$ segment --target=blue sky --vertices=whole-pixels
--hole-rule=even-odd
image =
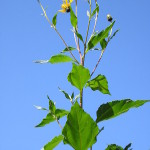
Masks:
[[[59,91],[58,86],[70,93],[74,90],[76,95],[79,92],[67,82],[67,76],[71,69],[72,63],[55,65],[47,64],[37,64],[33,63],[34,60],[45,59],[49,59],[52,55],[57,54],[65,48],[62,42],[46,21],[41,15],[42,11],[36,0],[30,0],[22,1],[18,0],[10,1],[6,0],[1,2],[0,9],[0,96],[0,150],[38,150],[55,136],[61,133],[59,126],[55,122],[43,128],[35,128],[34,126],[38,124],[47,113],[35,109],[32,105],[40,105],[44,107],[48,106],[47,94],[51,99],[55,101],[58,108],[70,109],[71,105]],[[149,68],[150,60],[150,43],[149,39],[150,31],[150,23],[149,10],[150,2],[146,0],[141,1],[131,0],[122,1],[116,0],[97,1],[101,7],[96,30],[100,30],[109,25],[105,17],[109,13],[117,20],[113,30],[120,29],[119,33],[116,36],[109,44],[101,62],[93,77],[99,74],[105,75],[109,83],[109,89],[112,96],[104,95],[98,92],[93,92],[87,88],[84,92],[84,108],[95,120],[96,116],[95,113],[100,104],[105,103],[109,101],[130,98],[134,100],[143,99],[150,99],[150,72]],[[148,103],[137,109],[132,109],[129,112],[111,120],[102,122],[98,127],[105,127],[104,131],[98,136],[98,142],[93,146],[93,150],[104,149],[110,144],[115,143],[124,147],[126,145],[131,142],[133,150],[150,150],[150,145],[149,141],[150,135],[150,121],[149,117],[150,111],[150,103]],[[71,25],[69,19],[69,14],[58,14],[57,27],[64,38],[69,45],[75,46],[71,29]],[[88,6],[85,0],[80,0],[78,13],[79,17],[79,32],[84,35],[86,31],[88,20],[86,13]],[[51,20],[56,11],[60,9],[61,0],[43,0],[42,2],[45,7],[48,6],[47,13]],[[85,66],[92,70],[99,56],[99,52],[89,52],[86,58],[86,62]],[[72,150],[71,146],[65,146],[61,143],[55,150],[63,149]],[[76,4],[73,1],[72,8]],[[63,124],[65,119],[60,122]],[[91,30],[93,23],[91,23]]]

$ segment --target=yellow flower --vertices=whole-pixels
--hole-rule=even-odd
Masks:
[[[73,0],[63,0],[63,4],[61,6],[62,9],[60,10],[59,11],[63,13],[68,12],[70,12],[70,7]],[[69,2],[68,3],[68,1],[69,1]]]

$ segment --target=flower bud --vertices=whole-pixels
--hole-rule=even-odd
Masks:
[[[107,16],[107,20],[110,22],[112,22],[113,19],[111,15],[109,13]]]

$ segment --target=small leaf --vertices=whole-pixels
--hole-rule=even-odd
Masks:
[[[68,81],[74,86],[80,90],[84,87],[86,83],[90,78],[90,74],[89,70],[80,65],[79,66],[75,64],[73,64],[72,70],[69,74],[68,77]]]
[[[71,96],[72,101],[74,98],[74,91]]]
[[[108,145],[108,147],[104,150],[123,150],[123,148],[122,147],[115,144],[110,144],[112,145]]]
[[[42,122],[35,126],[36,127],[42,127],[50,123],[51,122],[55,121],[56,120],[54,116],[55,115],[53,115],[50,113],[48,113],[46,117],[47,118],[45,118],[41,121]]]
[[[40,106],[38,106],[34,105],[35,108],[39,110],[47,110],[47,109]]]
[[[96,121],[97,123],[101,121],[107,120],[118,116],[123,113],[127,112],[128,110],[132,108],[136,108],[140,106],[141,106],[147,102],[150,102],[150,100],[139,100],[133,101],[129,99],[124,99],[126,100],[122,100],[118,101],[118,100],[106,103],[107,104],[103,104],[98,108],[97,113],[97,117]]]
[[[105,39],[104,39],[100,41],[101,48],[104,50],[107,46],[107,43]]]
[[[109,32],[113,26],[115,22],[115,20],[112,24],[111,22],[111,26],[110,24],[105,30],[103,30],[97,34],[92,36],[88,43],[88,47],[87,48],[86,53],[91,49],[95,47],[98,43],[107,37],[108,37],[109,33]]]
[[[106,77],[103,75],[99,75],[93,79],[89,81],[88,81],[86,86],[89,86],[93,91],[98,90],[104,94],[109,94],[110,96],[110,93],[108,87],[108,83]]]
[[[66,98],[70,100],[70,97],[68,93],[66,93],[63,89],[62,91],[59,87],[59,91],[60,91],[64,94]]]
[[[122,150],[127,150],[131,147],[132,143],[130,143]],[[132,150],[131,148],[130,150]]]
[[[37,63],[44,64],[49,62],[49,60],[37,60],[32,62]]]
[[[56,114],[55,113],[56,108],[54,102],[51,100],[49,100],[49,109],[52,114]]]
[[[55,114],[57,118],[61,118],[69,113],[68,111],[61,109],[56,109]]]
[[[82,35],[77,32],[75,32],[75,33],[80,40],[84,43],[84,41]]]
[[[59,135],[59,136],[54,137],[51,141],[44,146],[42,150],[53,150],[63,139],[63,135]]]
[[[116,35],[119,30],[116,30],[110,38],[110,40]]]
[[[67,62],[71,62],[74,60],[68,56],[60,54],[56,55],[55,55],[50,58],[49,62],[52,64],[61,63]]]
[[[73,27],[76,28],[77,24],[77,18],[73,11],[71,7],[70,8],[70,20]]]
[[[71,51],[76,49],[77,48],[69,47],[67,48],[66,48],[60,53],[63,53]],[[69,50],[68,51],[68,49],[69,49]]]
[[[52,21],[53,25],[56,26],[57,20],[57,14],[59,13],[56,13],[53,18]]]
[[[94,10],[91,15],[91,19],[95,14],[96,12],[99,13],[99,6],[100,5],[96,4],[96,8]]]
[[[99,129],[97,125],[94,120],[90,117],[90,115],[85,112],[84,111],[79,105],[77,101],[72,107],[70,113],[68,114],[67,121],[63,129],[62,133],[64,136],[64,143],[66,143],[70,145],[76,150],[86,150],[93,145],[96,141],[96,136],[98,135],[99,131]]]

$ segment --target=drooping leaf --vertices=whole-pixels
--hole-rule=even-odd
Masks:
[[[56,109],[55,114],[56,117],[58,118],[62,118],[62,117],[67,115],[69,112],[65,110],[61,109]]]
[[[55,55],[50,58],[49,62],[52,64],[61,63],[68,62],[72,62],[73,60],[73,59],[66,55],[58,54],[59,55]]]
[[[42,122],[35,126],[36,127],[42,127],[50,123],[51,122],[55,121],[56,120],[53,114],[49,113],[48,113],[46,117],[47,118],[45,118],[41,121]]]
[[[88,47],[87,48],[86,53],[91,49],[95,47],[99,42],[109,36],[109,32],[113,26],[115,22],[115,21],[109,25],[105,30],[103,30],[97,34],[92,36],[88,43]]]
[[[89,81],[88,81],[86,86],[90,87],[93,91],[98,90],[104,94],[109,94],[110,96],[110,93],[108,87],[108,83],[106,77],[103,75],[99,75],[93,79]]]
[[[47,109],[40,106],[38,106],[34,105],[35,108],[39,110],[47,110]]]
[[[64,94],[66,98],[70,100],[70,95],[66,92],[63,90],[62,91],[59,87],[59,91],[60,91]]]
[[[99,13],[99,6],[100,5],[96,4],[96,7],[93,11],[90,17],[92,18],[95,14],[96,12]]]
[[[77,49],[69,46],[67,47],[69,48],[65,48],[61,53],[63,53],[71,51]],[[69,50],[68,51],[68,49],[69,49]]]
[[[116,30],[110,38],[110,40],[116,35],[119,30]]]
[[[108,147],[104,150],[123,150],[123,148],[122,147],[115,144],[110,144],[112,145],[108,145]]]
[[[77,18],[73,11],[71,7],[70,8],[70,20],[73,27],[76,28],[77,24]]]
[[[42,150],[53,150],[63,139],[63,135],[60,135],[53,138],[53,139],[42,148]]]
[[[83,38],[81,34],[77,32],[75,32],[76,36],[84,43],[84,42]]]
[[[106,103],[107,104],[102,104],[98,109],[97,113],[97,117],[96,121],[97,123],[101,121],[110,119],[120,115],[121,114],[126,112],[130,109],[132,108],[136,108],[140,106],[141,106],[147,102],[150,102],[150,100],[139,100],[133,101],[129,99],[124,99],[126,100],[118,100]]]
[[[131,147],[132,143],[130,143],[122,150],[129,150],[130,147]],[[133,149],[130,149],[131,150]]]
[[[59,13],[56,13],[53,18],[52,21],[53,25],[56,26],[57,20],[57,14]]]
[[[84,111],[84,110],[80,108],[79,104],[76,102],[72,107],[70,112],[67,117],[67,121],[63,129],[62,133],[64,136],[64,143],[71,145],[75,150],[86,150],[96,142],[96,136],[98,135],[99,131],[99,129],[97,125],[94,120],[90,117],[90,115],[85,112]]]
[[[80,90],[84,87],[86,83],[90,78],[90,74],[89,70],[80,65],[73,64],[72,71],[69,73],[68,77],[68,81],[74,86]]]

